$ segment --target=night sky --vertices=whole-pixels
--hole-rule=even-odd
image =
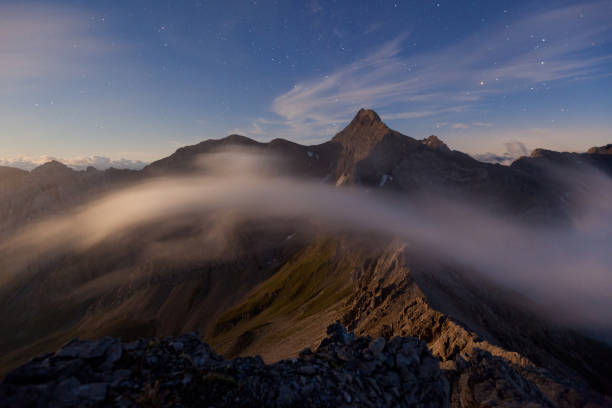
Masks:
[[[53,157],[75,164],[132,166],[168,155],[181,146],[237,132],[262,141],[280,137],[307,144],[321,143],[343,128],[360,107],[374,108],[390,127],[418,139],[435,133],[453,148],[476,154],[511,158],[539,147],[582,152],[591,146],[612,143],[612,1],[310,1],[0,1],[0,164],[31,166]]]

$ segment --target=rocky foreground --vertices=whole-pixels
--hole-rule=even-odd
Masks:
[[[356,337],[337,323],[328,327],[328,335],[316,350],[304,349],[298,357],[267,365],[258,356],[225,360],[217,354],[194,333],[163,339],[138,340],[127,344],[111,337],[93,341],[72,340],[57,352],[38,357],[7,375],[0,387],[0,407],[148,406],[249,407],[370,407],[519,406],[553,406],[534,385],[500,359],[482,351],[469,362],[459,359],[443,369],[427,348],[425,343],[413,337],[396,337],[389,341],[382,338]]]

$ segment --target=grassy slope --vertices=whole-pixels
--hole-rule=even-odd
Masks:
[[[282,354],[279,348],[290,348],[289,337],[311,331],[306,329],[312,327],[313,331],[338,317],[343,306],[343,300],[349,297],[353,290],[351,274],[356,265],[345,257],[337,257],[338,242],[327,240],[309,246],[299,252],[279,269],[277,273],[253,289],[242,302],[227,310],[218,320],[207,339],[218,351],[230,356],[249,354],[249,350],[255,350],[271,359],[276,352]]]

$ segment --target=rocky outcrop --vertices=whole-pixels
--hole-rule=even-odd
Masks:
[[[194,333],[159,340],[154,338],[126,343],[110,338],[93,341],[72,340],[57,352],[38,357],[7,375],[0,388],[0,407],[51,406],[60,407],[107,406],[180,406],[249,407],[445,407],[450,403],[449,383],[423,342],[411,337],[397,337],[387,342],[382,338],[355,337],[337,323],[327,328],[327,336],[316,350],[305,349],[295,358],[267,365],[258,356],[225,360],[216,354]]]
[[[450,265],[428,259],[400,245],[386,251],[362,264],[354,273],[357,289],[346,303],[348,307],[340,321],[358,334],[378,334],[387,338],[395,336],[413,336],[427,343],[431,351],[441,362],[453,384],[453,406],[494,406],[487,402],[490,395],[497,395],[496,404],[507,403],[511,406],[524,406],[535,401],[541,406],[572,407],[607,406],[611,401],[592,389],[608,394],[612,383],[612,372],[607,364],[601,364],[612,357],[612,350],[603,344],[547,322],[530,310],[526,299],[521,299],[520,295],[501,289],[473,271],[468,273]]]
[[[450,151],[450,150],[446,144],[436,136],[432,135],[420,141],[422,142],[422,143],[434,149],[436,149],[446,151]]]
[[[608,144],[604,146],[594,147],[590,148],[587,152],[589,154],[599,154],[612,155],[612,144]]]
[[[559,405],[542,392],[536,384],[506,360],[481,349],[474,349],[468,359],[458,356],[454,360],[441,362],[433,356],[425,343],[413,337],[374,338],[367,336],[357,337],[336,322],[327,328],[327,335],[315,350],[305,349],[297,357],[266,365],[259,356],[224,360],[202,341],[196,332],[175,337],[143,339],[127,343],[111,338],[92,341],[72,340],[57,352],[37,357],[7,375],[0,387],[0,407],[31,407],[172,406],[182,407],[201,406],[230,407],[416,407],[554,407]],[[605,406],[606,401],[602,400],[588,406]],[[575,406],[581,406],[580,400],[574,400]]]

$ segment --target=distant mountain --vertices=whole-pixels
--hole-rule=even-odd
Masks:
[[[550,174],[551,171],[572,171],[588,169],[597,169],[609,175],[612,175],[612,162],[609,145],[605,146],[592,148],[586,153],[579,153],[559,152],[543,149],[535,149],[529,157],[521,157],[511,164],[511,168],[516,169],[533,174],[533,175],[546,173]]]
[[[177,335],[198,328],[207,342],[226,357],[260,354],[268,362],[296,356],[305,347],[317,348],[328,325],[338,321],[360,335],[381,336],[389,340],[394,336],[414,336],[427,344],[449,384],[448,404],[453,407],[506,405],[520,407],[522,401],[538,401],[539,406],[609,406],[612,393],[612,350],[606,345],[542,318],[521,295],[497,285],[475,272],[440,257],[435,248],[420,250],[410,244],[376,236],[358,236],[351,232],[323,233],[312,227],[296,235],[295,219],[233,225],[224,238],[224,257],[214,257],[215,249],[204,238],[214,223],[205,217],[175,216],[169,225],[149,225],[81,251],[69,251],[43,257],[32,254],[21,274],[0,289],[0,369],[4,372],[39,354],[55,350],[73,337],[96,338],[111,335],[130,340],[142,337]],[[567,200],[567,185],[557,181],[556,170],[594,167],[609,175],[612,159],[604,147],[582,154],[539,150],[507,167],[480,162],[459,151],[454,151],[434,135],[420,141],[388,128],[374,111],[362,109],[343,130],[326,143],[306,147],[280,138],[263,144],[238,134],[185,147],[139,171],[99,170],[75,171],[54,161],[28,172],[0,167],[0,235],[0,241],[25,223],[63,212],[125,186],[155,178],[207,171],[199,165],[211,154],[232,147],[281,157],[285,164],[278,172],[336,186],[361,186],[373,194],[431,192],[443,196],[476,199],[523,221],[563,224],[573,204]],[[165,251],[181,251],[181,258],[163,257]],[[0,256],[0,270],[12,261]]]
[[[541,219],[558,219],[563,217],[564,208],[560,205],[558,191],[550,189],[545,182],[525,172],[509,167],[480,162],[463,153],[451,150],[434,135],[420,141],[388,128],[374,111],[361,109],[349,124],[329,141],[318,145],[304,146],[282,139],[275,139],[268,143],[260,143],[240,135],[231,135],[221,140],[210,140],[191,146],[180,148],[172,155],[149,165],[142,172],[147,175],[162,175],[171,172],[194,171],[196,157],[234,146],[278,154],[286,160],[291,175],[324,179],[338,185],[358,185],[395,191],[412,192],[422,190],[458,195],[477,196],[495,206],[526,214],[534,214]]]
[[[387,190],[409,192],[424,190],[459,196],[477,197],[495,207],[509,210],[545,222],[557,222],[565,216],[568,204],[561,199],[563,189],[544,177],[540,166],[558,163],[562,165],[584,162],[608,172],[612,171],[610,155],[590,154],[562,153],[536,149],[530,158],[523,157],[508,167],[481,162],[459,151],[451,151],[445,143],[433,135],[420,141],[388,128],[374,111],[361,109],[349,124],[329,141],[318,145],[305,146],[283,139],[275,139],[267,143],[261,143],[240,135],[231,135],[222,139],[205,141],[195,145],[183,147],[167,157],[152,163],[140,171],[111,169],[99,171],[91,167],[84,171],[76,171],[56,161],[49,162],[27,173],[13,169],[13,173],[21,175],[22,180],[0,188],[5,190],[0,199],[0,216],[10,213],[13,220],[37,217],[90,200],[92,196],[116,187],[152,177],[196,171],[200,168],[197,160],[209,154],[229,148],[243,148],[276,154],[284,159],[287,175],[319,179],[339,185],[359,185]],[[16,222],[0,222],[0,232],[3,228]],[[598,152],[606,150],[603,146]]]
[[[0,167],[0,234],[11,231],[29,221],[67,210],[97,197],[103,193],[136,180],[140,175],[137,171],[110,169],[102,172],[91,167],[83,171],[76,171],[57,161],[51,161],[40,166],[29,172],[12,168]]]

